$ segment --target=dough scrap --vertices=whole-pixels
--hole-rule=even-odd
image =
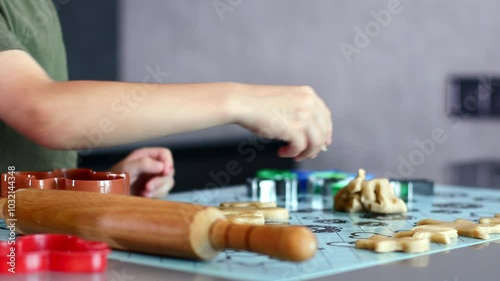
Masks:
[[[426,237],[422,238],[412,237],[402,237],[400,238],[388,237],[381,235],[374,235],[367,239],[360,239],[355,242],[356,248],[361,249],[366,249],[374,251],[378,253],[385,253],[389,252],[400,251],[408,253],[420,253],[428,251],[430,246],[430,240]]]
[[[251,207],[262,208],[273,207],[277,207],[277,205],[275,201],[271,202],[249,201],[251,202],[226,202],[220,203],[220,208],[237,207]]]
[[[395,233],[393,237],[397,238],[406,237],[423,238],[427,238],[431,240],[431,242],[443,244],[451,244],[451,238],[457,238],[458,236],[457,230],[451,227],[445,227],[433,225],[423,225],[415,227],[408,231],[403,231]]]
[[[221,203],[219,208],[226,217],[229,215],[233,215],[248,214],[257,212],[262,213],[264,218],[265,222],[277,222],[284,223],[289,222],[289,214],[288,210],[284,208],[276,207],[276,203],[274,202],[259,204],[261,202],[229,202],[225,203]],[[275,207],[269,207],[273,205]]]
[[[500,214],[496,214],[495,217],[491,218],[480,218],[479,223],[482,224],[500,224]]]
[[[395,196],[393,188],[388,179],[384,178],[381,179],[365,180],[365,172],[363,169],[359,169],[357,177],[351,181],[335,195],[334,202],[334,207],[336,211],[357,212],[362,212],[391,213],[403,213],[407,212],[407,207],[403,200]]]
[[[458,219],[453,222],[448,222],[430,219],[425,219],[418,222],[417,226],[408,231],[403,231],[395,233],[392,238],[380,235],[375,235],[367,239],[361,239],[356,241],[356,248],[362,249],[366,249],[381,253],[397,251],[401,251],[409,253],[421,253],[429,250],[429,241],[436,243],[447,244],[451,244],[451,238],[456,238],[458,235],[482,239],[489,239],[489,234],[500,234],[500,224],[497,220],[500,216],[496,214],[495,218],[481,218],[480,222],[487,221],[491,223],[481,223],[477,224],[471,221],[462,219]]]
[[[431,225],[439,227],[450,227],[457,230],[458,235],[463,236],[474,238],[485,239],[490,239],[489,234],[500,234],[500,224],[496,223],[482,224],[484,223],[477,224],[471,221],[466,220],[462,219],[458,219],[453,222],[448,222],[430,219],[423,219],[416,224],[419,226],[429,226]]]
[[[240,224],[264,225],[265,223],[265,219],[263,213],[258,211],[254,211],[254,212],[243,213],[237,214],[229,214],[225,215],[226,219],[233,223]]]

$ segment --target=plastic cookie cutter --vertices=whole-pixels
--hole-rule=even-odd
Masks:
[[[15,240],[15,244],[10,245],[8,241],[0,241],[0,274],[25,273],[33,273],[49,271],[90,273],[105,272],[107,265],[107,257],[110,252],[109,246],[105,243],[92,241],[87,241],[74,236],[58,234],[37,234],[19,237]]]
[[[104,193],[123,194],[130,195],[130,181],[128,173],[101,172],[97,172],[90,169],[81,169],[62,169],[46,172],[26,172],[22,171],[16,172],[12,175],[8,173],[2,173],[0,180],[0,197],[8,197],[8,192],[23,188],[53,189],[66,190],[72,190]]]

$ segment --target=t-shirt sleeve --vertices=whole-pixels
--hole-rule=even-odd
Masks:
[[[13,50],[15,49],[22,50],[26,51],[26,48],[20,42],[14,34],[9,29],[5,20],[4,16],[0,13],[0,51]]]

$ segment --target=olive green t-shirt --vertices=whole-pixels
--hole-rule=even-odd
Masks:
[[[68,80],[66,57],[62,34],[57,12],[51,0],[0,0],[0,52],[8,50],[22,50],[27,52],[39,63],[52,79],[59,81],[64,81]],[[61,168],[71,168],[77,166],[77,154],[73,151],[50,150],[40,146],[18,133],[0,120],[0,172],[6,172],[8,166],[15,166],[17,171],[50,170]],[[9,65],[0,65],[1,68],[9,68]]]

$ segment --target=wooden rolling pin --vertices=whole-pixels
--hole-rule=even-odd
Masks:
[[[85,239],[105,242],[114,249],[185,258],[206,260],[212,258],[221,250],[227,248],[250,251],[268,255],[282,260],[303,261],[312,257],[317,249],[317,242],[313,233],[303,226],[279,226],[265,225],[261,226],[230,224],[217,208],[186,203],[149,199],[132,196],[104,194],[76,191],[28,189],[16,190],[15,206],[16,232],[23,234],[48,233],[57,233],[75,235]],[[0,213],[5,218],[10,218],[8,206],[5,198],[0,200]]]

